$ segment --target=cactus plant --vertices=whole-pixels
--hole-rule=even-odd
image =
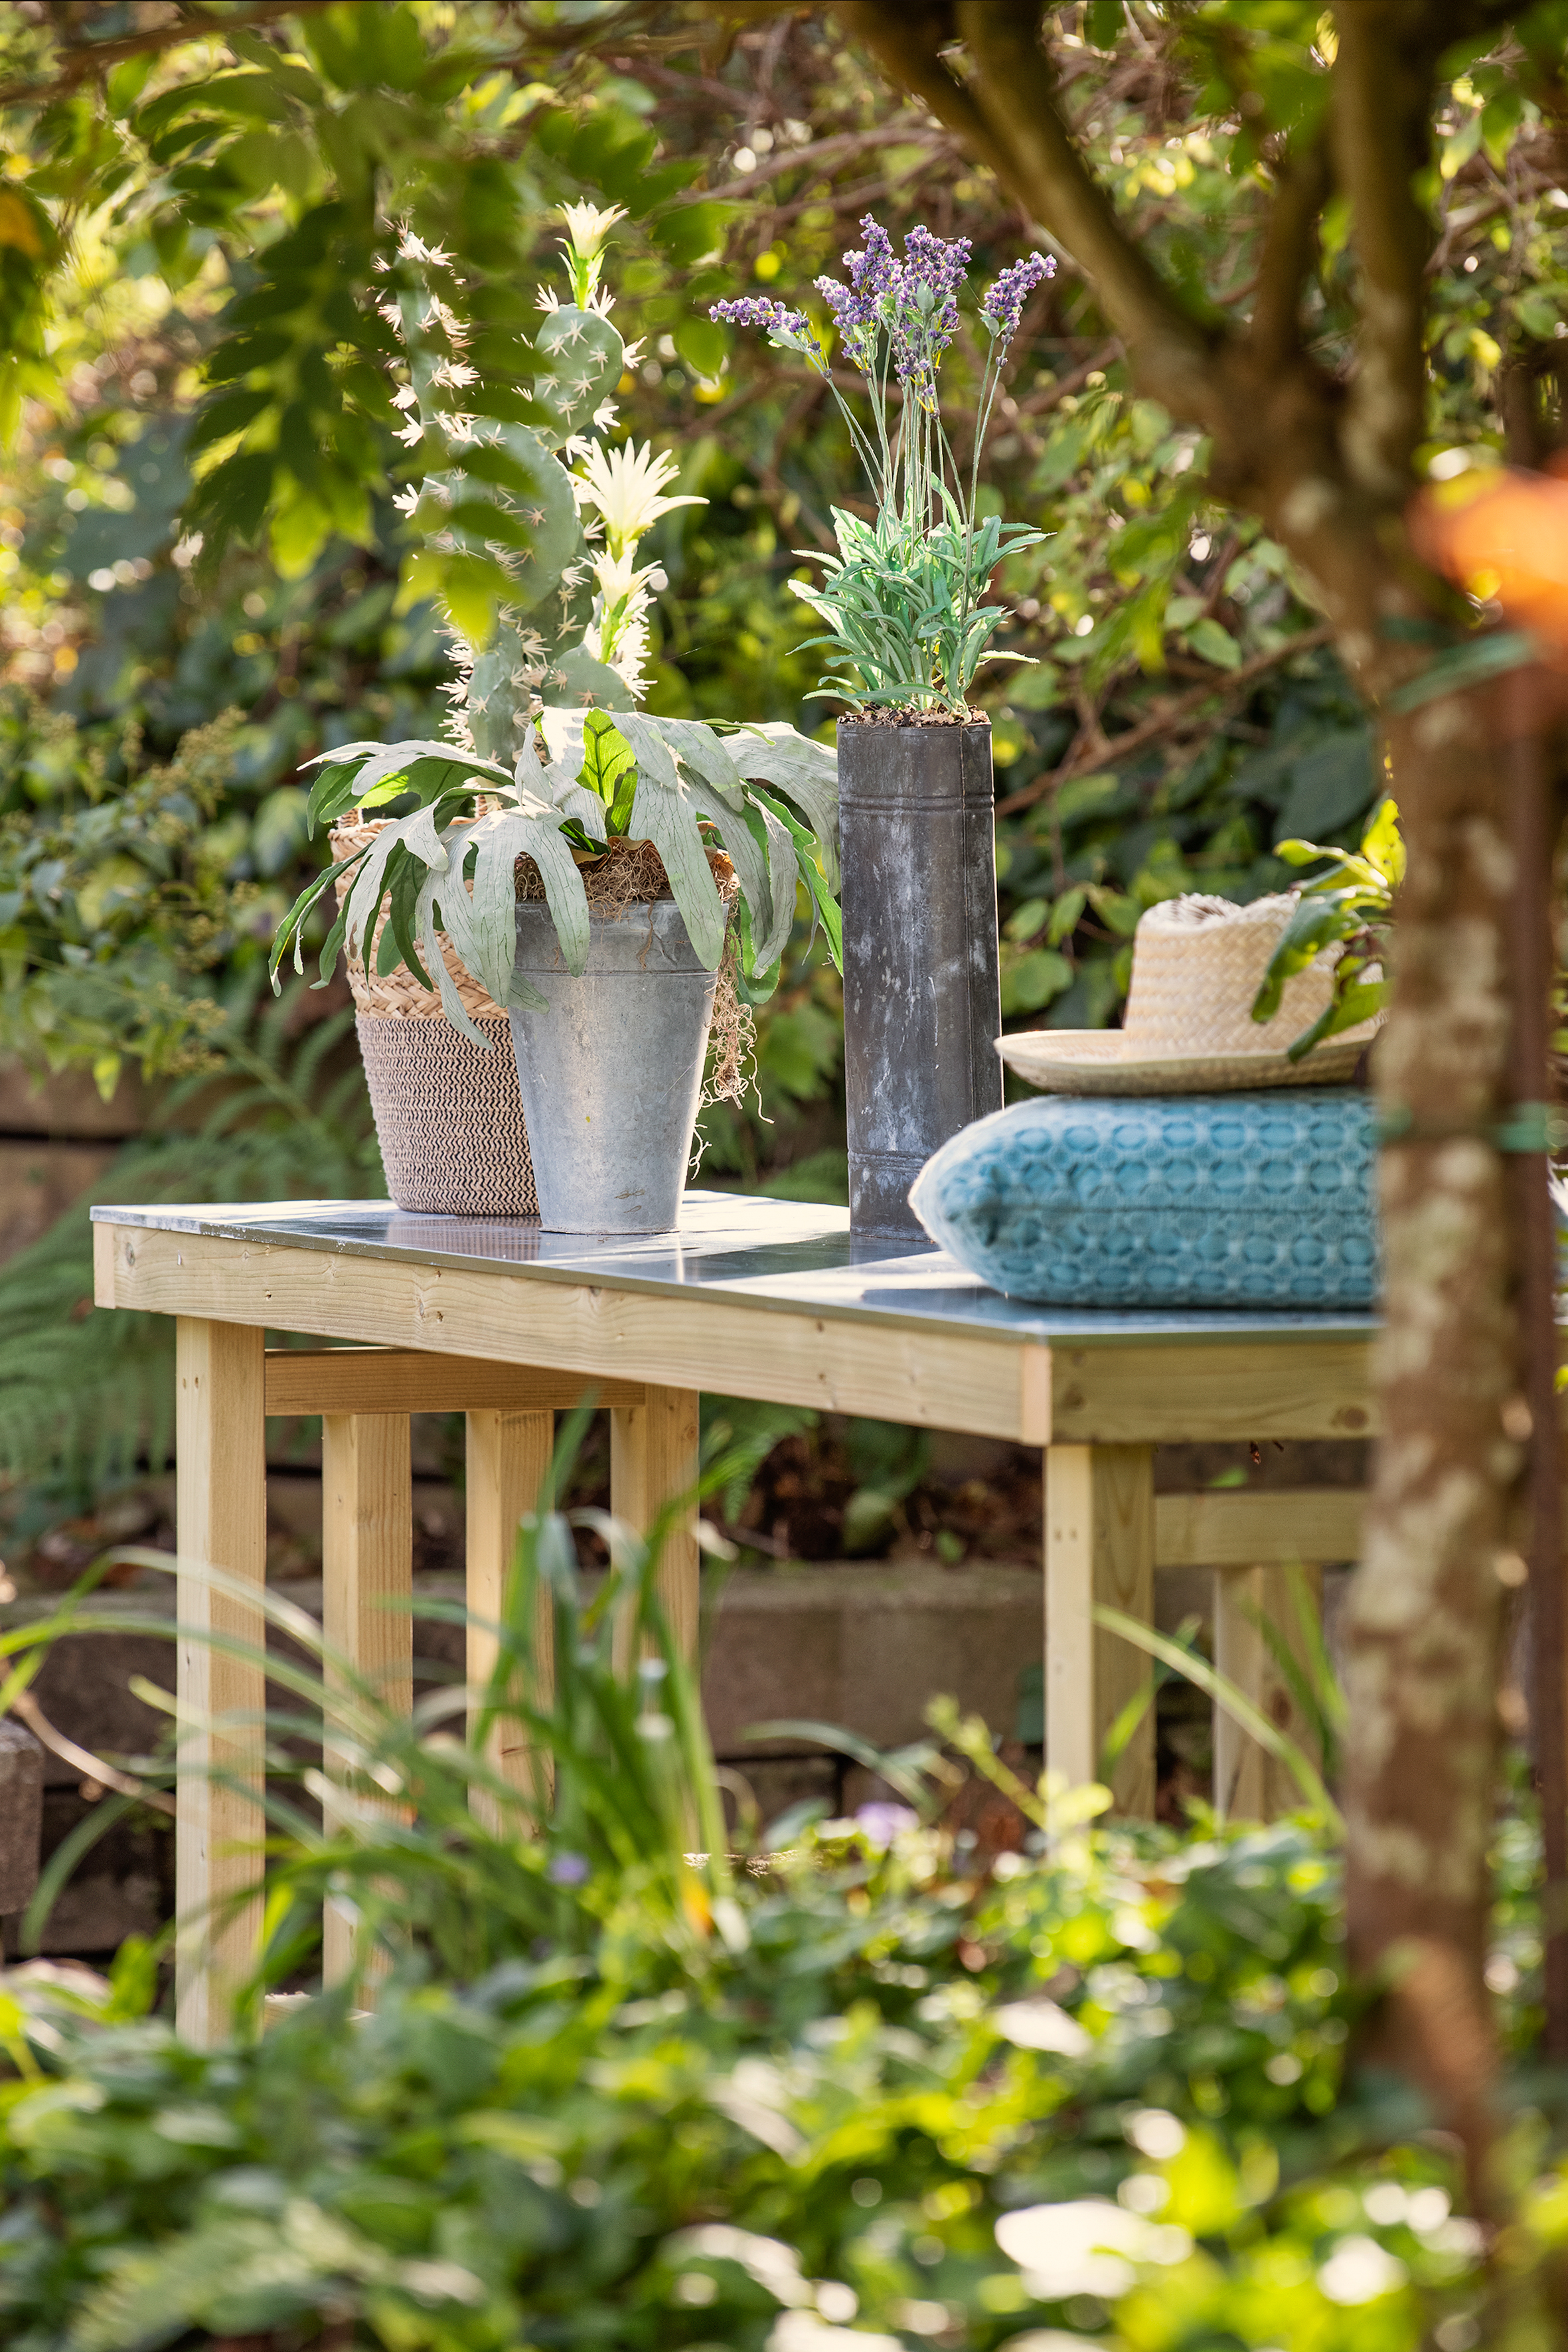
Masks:
[[[619,839],[653,844],[700,959],[715,969],[723,956],[729,920],[705,853],[722,847],[739,881],[740,962],[754,1002],[772,984],[804,884],[837,961],[837,763],[833,753],[782,725],[728,731],[638,713],[649,602],[663,577],[636,560],[638,542],[664,512],[696,500],[670,494],[674,458],[631,444],[611,450],[599,436],[614,423],[610,393],[628,362],[601,282],[605,238],[618,213],[566,207],[569,304],[552,304],[532,346],[532,398],[519,397],[463,317],[464,290],[445,251],[405,232],[383,315],[398,332],[408,377],[395,397],[408,415],[401,437],[428,461],[422,482],[400,501],[426,539],[405,593],[434,593],[445,603],[458,662],[449,740],[346,743],[318,756],[310,822],[414,797],[356,856],[313,881],[278,929],[272,971],[289,946],[301,971],[303,923],[330,882],[353,877],[321,958],[323,984],[342,948],[363,954],[388,909],[376,967],[403,963],[439,993],[453,1025],[489,1049],[462,1006],[437,934],[500,1004],[544,1002],[513,970],[514,872],[521,856],[536,864],[568,971],[582,973],[590,939],[582,865]]]

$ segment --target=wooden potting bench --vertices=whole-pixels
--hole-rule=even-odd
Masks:
[[[700,1391],[801,1405],[1040,1446],[1045,1461],[1044,1624],[1047,1763],[1077,1782],[1094,1778],[1106,1732],[1150,1672],[1146,1657],[1094,1623],[1100,1602],[1151,1622],[1158,1568],[1216,1570],[1219,1664],[1283,1717],[1257,1615],[1289,1619],[1273,1586],[1288,1560],[1316,1566],[1356,1556],[1359,1495],[1252,1490],[1155,1497],[1152,1451],[1161,1443],[1369,1436],[1368,1318],[1344,1314],[1068,1310],[1020,1306],[982,1287],[937,1248],[855,1242],[837,1209],[690,1192],[678,1234],[627,1241],[551,1234],[528,1223],[422,1216],[368,1202],[94,1209],[97,1305],[177,1318],[178,1553],[259,1587],[265,1576],[267,1417],[321,1414],[323,1425],[325,1632],[330,1642],[395,1691],[409,1686],[412,1620],[389,1603],[411,1590],[410,1413],[467,1413],[468,1597],[477,1619],[496,1620],[516,1531],[551,1454],[553,1414],[591,1393],[612,1412],[612,1508],[638,1528],[696,1480]],[[192,1579],[182,1587],[178,1678],[184,1728],[177,1830],[181,2025],[198,2040],[218,2034],[256,1924],[233,1900],[258,1880],[260,1819],[245,1782],[264,1696],[260,1669],[201,1638],[211,1630],[261,1642],[258,1612]],[[680,1639],[695,1644],[700,1591],[694,1502],[661,1558],[661,1591]],[[1218,1724],[1216,1771],[1235,1810],[1273,1809],[1266,1758]],[[1114,1794],[1130,1812],[1152,1809],[1153,1724],[1147,1715],[1120,1758]],[[268,1330],[352,1345],[269,1349]],[[346,1929],[328,1918],[328,1970],[346,1964]],[[479,1633],[470,1637],[470,1676],[489,1666]],[[202,1769],[221,1742],[225,1777]]]

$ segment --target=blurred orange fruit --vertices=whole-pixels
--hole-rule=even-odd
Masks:
[[[1420,559],[1482,602],[1497,602],[1510,621],[1535,633],[1542,641],[1542,652],[1568,656],[1568,482],[1556,468],[1568,463],[1560,459],[1543,473],[1501,467],[1467,470],[1453,479],[1430,485],[1409,502],[1407,521],[1412,547]]]

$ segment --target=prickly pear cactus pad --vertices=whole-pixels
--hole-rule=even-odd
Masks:
[[[549,373],[542,373],[535,382],[535,398],[556,420],[556,445],[587,431],[600,404],[614,394],[625,365],[625,350],[620,334],[601,313],[563,306],[547,314],[535,338],[535,348],[549,363]]]
[[[509,601],[523,611],[532,609],[557,589],[566,570],[585,552],[570,476],[539,435],[515,424],[476,420],[473,440],[458,453],[461,469],[430,478],[416,518],[446,531],[456,547],[468,553],[490,555],[502,564],[511,586]]]
[[[629,713],[634,707],[631,692],[618,671],[594,657],[584,646],[579,643],[551,657],[543,686],[552,701],[574,709],[596,709]]]

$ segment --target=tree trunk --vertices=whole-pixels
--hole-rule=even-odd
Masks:
[[[1386,1140],[1381,1174],[1386,1264],[1385,1321],[1374,1364],[1383,1420],[1363,1554],[1349,1604],[1347,1822],[1352,1962],[1359,1970],[1387,1971],[1393,1990],[1389,2053],[1442,2095],[1459,2127],[1482,2095],[1488,2041],[1481,1982],[1498,1739],[1495,1669],[1504,1589],[1496,1571],[1526,1430],[1519,1388],[1513,1228],[1507,1165],[1495,1139],[1510,1097],[1509,929],[1515,874],[1492,698],[1474,694],[1436,701],[1390,726],[1390,751],[1410,862],[1396,909],[1397,953],[1390,1018],[1373,1061]]]
[[[1391,1983],[1385,2053],[1403,2063],[1466,2138],[1474,2190],[1482,2189],[1493,2055],[1483,1968],[1497,1740],[1495,1675],[1504,1589],[1497,1571],[1529,1423],[1520,1372],[1512,1187],[1496,1133],[1511,1097],[1509,925],[1514,877],[1501,698],[1472,691],[1391,719],[1387,738],[1409,859],[1396,915],[1395,995],[1374,1062],[1388,1139],[1382,1177],[1386,1259],[1385,1323],[1374,1370],[1383,1420],[1363,1562],[1351,1601],[1348,1801],[1352,1961]],[[1328,144],[1304,137],[1276,161],[1249,322],[1230,331],[1198,325],[1094,183],[1063,115],[1035,0],[840,0],[846,21],[1074,255],[1123,345],[1135,388],[1211,437],[1210,488],[1263,521],[1312,580],[1346,668],[1374,711],[1433,659],[1419,624],[1444,614],[1444,594],[1411,557],[1402,523],[1426,403],[1424,264],[1431,237],[1418,198],[1441,52],[1466,27],[1441,0],[1359,0],[1336,11]],[[1300,331],[1326,176],[1349,205],[1360,283],[1357,360],[1337,381]]]

